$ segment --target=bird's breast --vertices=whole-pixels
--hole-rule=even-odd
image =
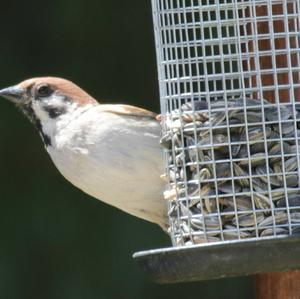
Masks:
[[[163,171],[163,158],[162,151],[159,145],[160,127],[154,119],[123,116],[102,112],[90,111],[93,113],[86,114],[66,128],[55,137],[55,146],[48,149],[54,163],[61,173],[73,184],[85,192],[107,203],[115,206],[129,213],[147,220],[157,222],[151,218],[162,217],[161,213],[166,209],[162,199],[163,183],[160,178]]]

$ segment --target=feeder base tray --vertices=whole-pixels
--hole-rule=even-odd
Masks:
[[[295,237],[287,237],[265,238],[261,240],[243,240],[242,242],[232,241],[201,245],[196,245],[188,247],[183,247],[159,249],[138,252],[132,255],[142,269],[151,280],[160,283],[175,283],[216,279],[229,277],[249,275],[258,273],[269,272],[287,271],[300,269],[300,236]]]

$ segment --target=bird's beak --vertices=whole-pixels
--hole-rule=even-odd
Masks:
[[[0,90],[0,96],[5,98],[17,104],[17,103],[21,103],[25,93],[24,89],[17,85],[16,85],[14,86],[13,86]]]

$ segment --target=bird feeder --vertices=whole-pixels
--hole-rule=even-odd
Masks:
[[[167,186],[164,196],[168,203],[169,233],[174,247],[136,253],[134,257],[147,273],[157,282],[178,282],[211,279],[240,275],[291,270],[300,268],[300,47],[300,5],[298,0],[152,0],[163,132],[161,142],[165,152]],[[259,281],[270,277],[257,276]]]

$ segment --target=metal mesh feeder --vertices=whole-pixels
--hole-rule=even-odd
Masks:
[[[300,220],[300,101],[300,5],[298,0],[243,0],[152,0],[159,78],[163,132],[161,142],[166,154],[166,178],[168,182],[164,197],[168,201],[169,231],[174,248],[137,253],[135,258],[152,278],[161,282],[174,282],[207,279],[300,268],[299,244]],[[288,247],[290,255],[285,254]]]

